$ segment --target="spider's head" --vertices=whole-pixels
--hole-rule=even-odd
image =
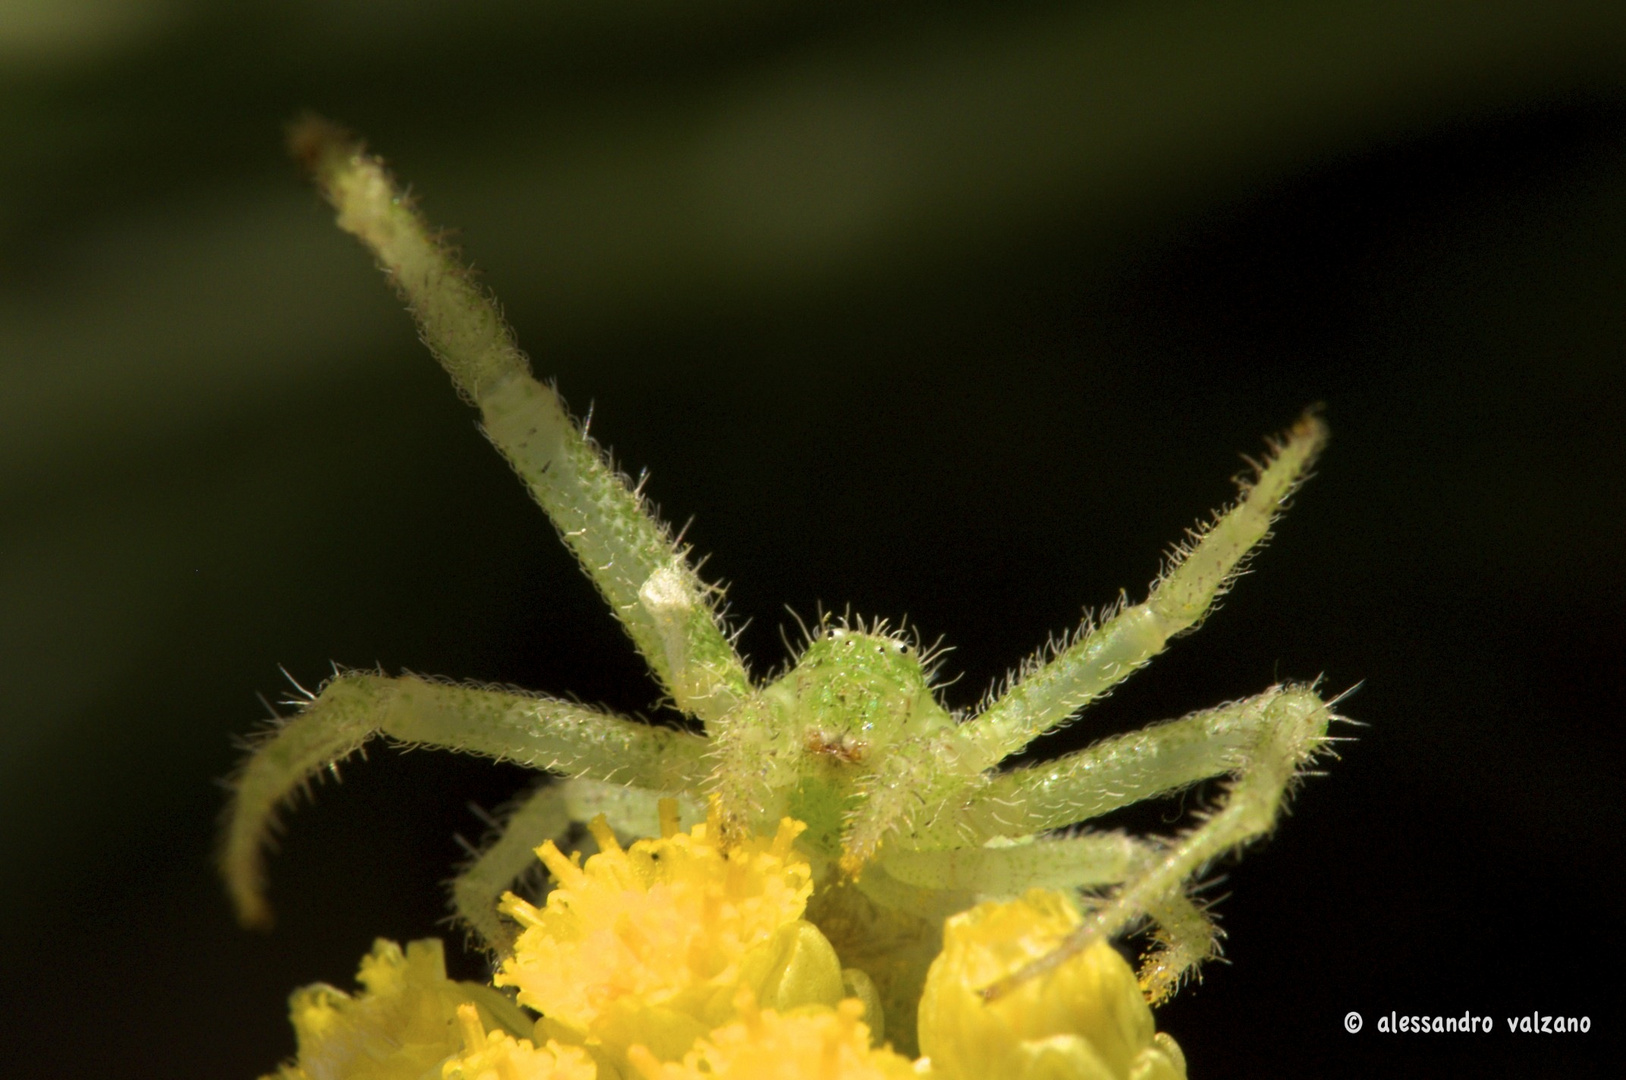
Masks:
[[[797,756],[796,787],[788,793],[792,814],[810,826],[802,845],[837,854],[842,823],[857,797],[859,780],[870,773],[891,747],[905,740],[922,737],[954,723],[935,698],[918,650],[911,642],[883,633],[832,626],[810,642],[793,668],[762,694],[776,715],[776,730],[785,733],[788,753]]]
[[[917,649],[908,641],[883,633],[832,627],[809,644],[792,670],[776,686],[777,705],[786,730],[799,731],[808,752],[845,764],[859,765],[892,743],[932,732],[953,722],[935,699]]]

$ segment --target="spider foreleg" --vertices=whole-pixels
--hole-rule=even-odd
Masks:
[[[637,489],[572,419],[555,389],[537,380],[498,308],[458,258],[438,238],[378,161],[347,133],[327,122],[310,116],[291,129],[290,143],[338,214],[338,224],[370,249],[408,304],[423,339],[465,398],[480,409],[486,434],[522,478],[679,708],[708,722],[717,721],[750,692],[749,680],[716,608],[718,591],[706,585]]]
[[[1267,538],[1273,521],[1308,472],[1326,439],[1326,427],[1315,413],[1306,413],[1280,440],[1271,442],[1271,454],[1251,482],[1243,482],[1241,499],[1175,549],[1144,603],[1123,607],[1097,625],[1087,624],[1045,662],[1034,662],[999,698],[955,733],[961,740],[977,742],[996,761],[1019,751],[1039,735],[1066,722],[1076,711],[1161,653],[1171,638],[1194,629],[1245,566],[1248,555]]]
[[[936,843],[915,842],[931,827],[918,824],[923,821],[936,821],[953,834],[952,811],[965,801],[980,801],[980,794],[999,759],[988,756],[977,744],[957,738],[963,726],[897,746],[863,783],[861,801],[850,817],[843,836],[842,871],[853,877],[873,858],[889,835],[902,835],[910,848],[953,847],[964,841],[952,834]]]
[[[1272,522],[1306,474],[1326,439],[1326,427],[1314,413],[1307,413],[1278,442],[1252,482],[1245,482],[1241,499],[1175,551],[1144,603],[1122,608],[1097,625],[1088,622],[1044,663],[1032,662],[1012,685],[975,718],[949,731],[896,750],[876,774],[865,801],[847,829],[842,866],[851,874],[873,857],[888,833],[912,834],[948,809],[934,791],[922,787],[916,777],[957,777],[960,785],[980,785],[975,778],[1067,719],[1162,651],[1170,638],[1193,629],[1243,568],[1248,554],[1267,538]],[[1043,831],[1045,827],[998,830],[990,835],[1014,836]],[[993,816],[1001,813],[997,800],[977,795]]]
[[[393,678],[371,673],[348,672],[335,676],[295,715],[273,730],[249,757],[235,781],[222,842],[222,869],[241,920],[248,925],[268,925],[271,913],[263,894],[265,878],[263,848],[274,829],[277,808],[308,786],[311,777],[335,766],[377,734],[398,742],[474,753],[562,774],[635,785],[657,791],[691,790],[706,775],[701,756],[706,741],[698,736],[630,721],[568,702],[479,687],[447,684],[414,677]]]
[[[1090,913],[1056,950],[986,989],[984,995],[993,999],[1018,983],[1043,974],[1098,941],[1113,938],[1141,918],[1171,904],[1183,895],[1184,884],[1219,856],[1269,832],[1297,772],[1324,743],[1332,710],[1311,688],[1283,688],[1272,696],[1261,714],[1256,742],[1245,750],[1237,773],[1217,808],[1201,824],[1167,845],[1163,853],[1142,871],[1130,878],[1102,907]]]

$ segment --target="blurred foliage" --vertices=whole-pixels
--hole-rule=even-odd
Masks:
[[[208,863],[218,778],[282,677],[318,682],[330,661],[507,681],[646,712],[654,693],[625,643],[418,347],[392,298],[283,159],[280,125],[313,107],[365,132],[479,264],[539,362],[630,467],[655,466],[654,492],[728,580],[760,670],[780,660],[781,603],[904,615],[958,645],[959,705],[1087,603],[1141,588],[1184,523],[1223,500],[1234,457],[1313,400],[1327,400],[1336,442],[1277,545],[1209,627],[1116,697],[1079,738],[1255,691],[1278,674],[1370,682],[1349,711],[1374,723],[1266,850],[1244,862],[1225,912],[1236,962],[1166,1013],[1197,1073],[1369,1070],[1335,1024],[1348,1007],[1397,1008],[1409,967],[1426,955],[1446,988],[1416,1008],[1602,1009],[1600,975],[1542,929],[1575,911],[1607,909],[1606,882],[1576,867],[1619,865],[1620,685],[1603,677],[1621,646],[1626,215],[1626,7],[1616,2],[916,2],[201,0],[0,0],[0,829],[5,966],[35,1003],[3,1026],[0,1060],[37,1073],[55,1040],[92,1026],[85,1074],[251,1076],[291,1048],[279,1003],[295,984],[346,978],[373,935],[430,933],[468,798],[495,805],[522,782],[514,773],[422,754],[356,769],[348,790],[297,816],[272,881],[286,925],[268,940],[232,928]],[[1509,952],[1546,997],[1461,999]],[[1256,1033],[1272,1009],[1294,1032]],[[1589,947],[1619,957],[1620,930]]]

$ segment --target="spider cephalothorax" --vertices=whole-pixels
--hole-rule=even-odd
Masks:
[[[828,625],[810,639],[792,668],[760,691],[764,723],[753,727],[749,756],[767,763],[757,795],[765,821],[786,813],[809,824],[801,844],[826,860],[841,858],[847,825],[862,810],[864,778],[897,747],[953,726],[953,718],[936,699],[919,653],[908,641],[888,635],[879,624],[873,632]]]
[[[656,835],[658,799],[675,797],[685,817],[702,817],[709,800],[724,831],[771,833],[782,815],[807,823],[797,842],[822,883],[809,912],[845,962],[877,982],[889,1036],[905,1047],[913,1043],[913,1006],[946,917],[977,901],[1046,886],[1082,894],[1084,921],[1056,953],[1031,965],[1018,979],[1150,920],[1154,942],[1140,973],[1146,995],[1160,1000],[1217,948],[1217,931],[1187,890],[1214,858],[1268,831],[1295,776],[1326,743],[1332,709],[1310,685],[1277,685],[1256,696],[1101,742],[1055,760],[1011,768],[1001,763],[1073,716],[1198,623],[1230,584],[1310,467],[1326,436],[1319,418],[1307,413],[1278,441],[1234,503],[1177,548],[1142,604],[1121,603],[1031,660],[975,713],[948,711],[932,690],[931,657],[881,624],[821,622],[784,674],[762,684],[752,679],[718,613],[717,590],[701,582],[683,549],[568,414],[554,391],[533,378],[505,323],[372,160],[344,135],[318,120],[297,127],[293,142],[338,210],[340,224],[366,241],[411,307],[424,338],[602,593],[677,708],[698,722],[703,734],[652,726],[561,700],[502,689],[364,672],[340,672],[263,739],[240,773],[224,839],[224,871],[244,921],[266,921],[261,850],[278,806],[309,779],[375,737],[472,752],[528,765],[552,774],[453,885],[457,913],[492,950],[508,948],[512,930],[498,915],[496,897],[532,865],[535,846],[600,813],[623,834]],[[1078,830],[1081,822],[1217,775],[1231,778],[1216,806],[1183,835],[1162,839]]]

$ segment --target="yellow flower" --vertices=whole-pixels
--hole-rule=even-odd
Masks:
[[[1018,902],[981,904],[946,921],[943,950],[931,967],[917,1013],[922,1059],[915,1063],[875,1041],[862,1017],[877,995],[862,972],[841,970],[831,943],[802,916],[812,889],[809,865],[792,849],[801,823],[786,819],[775,836],[723,841],[712,822],[680,833],[674,804],[662,806],[662,836],[622,849],[601,817],[591,825],[602,850],[584,863],[548,844],[538,851],[558,882],[541,909],[508,894],[502,907],[525,927],[494,983],[518,988],[519,1003],[542,1014],[536,1021],[495,988],[448,981],[439,942],[379,943],[362,964],[356,997],[321,984],[296,992],[291,1001],[300,1054],[274,1080],[982,1080],[1185,1080],[1185,1060],[1174,1040],[1158,1032],[1130,966],[1109,945],[1099,944],[988,1003],[979,991],[1057,948],[1081,918],[1063,893],[1034,889]]]
[[[929,971],[918,1014],[921,1051],[930,1058],[933,1077],[957,1080],[1185,1080],[1184,1057],[1172,1039],[1157,1032],[1130,965],[1106,943],[1097,944],[1046,975],[1020,983],[990,1003],[978,991],[1054,950],[1081,918],[1071,902],[1063,893],[1034,889],[1018,902],[981,904],[946,921],[944,949]]]
[[[528,1031],[531,1021],[500,993],[489,987],[453,981],[446,978],[441,941],[430,940],[411,942],[404,951],[395,943],[380,938],[361,965],[358,977],[364,991],[355,997],[324,983],[297,990],[290,998],[290,1015],[298,1039],[298,1058],[275,1074],[278,1080],[439,1080],[441,1063],[464,1044],[456,1018],[459,1007],[466,1007],[487,1026],[513,1031]]]
[[[516,1039],[505,1031],[486,1032],[476,1008],[470,1004],[458,1007],[457,1016],[464,1040],[464,1052],[443,1064],[440,1074],[441,1080],[597,1080],[597,1068],[585,1052],[578,1047],[563,1046],[551,1040],[539,1050],[529,1039]]]
[[[783,1014],[771,1009],[758,1010],[746,990],[735,1003],[741,1019],[712,1032],[685,1055],[681,1063],[661,1063],[642,1046],[633,1046],[628,1058],[643,1080],[916,1080],[918,1075],[910,1061],[887,1048],[872,1048],[869,1028],[860,1020],[864,1007],[857,999],[846,999],[833,1009],[826,1006],[808,1006]]]
[[[844,996],[840,964],[830,943],[802,915],[812,890],[810,867],[792,848],[804,825],[786,818],[772,839],[756,837],[723,844],[714,821],[678,832],[675,805],[662,808],[663,836],[622,849],[601,817],[590,825],[602,850],[583,865],[562,855],[550,841],[537,852],[557,881],[541,910],[509,893],[501,908],[524,928],[495,984],[518,988],[518,1002],[543,1014],[537,1034],[587,1046],[620,1068],[632,1043],[644,1044],[661,1061],[677,1061],[704,1035],[736,1019],[735,1001],[742,988],[763,1005],[783,1010],[814,1003],[832,1006]]]

